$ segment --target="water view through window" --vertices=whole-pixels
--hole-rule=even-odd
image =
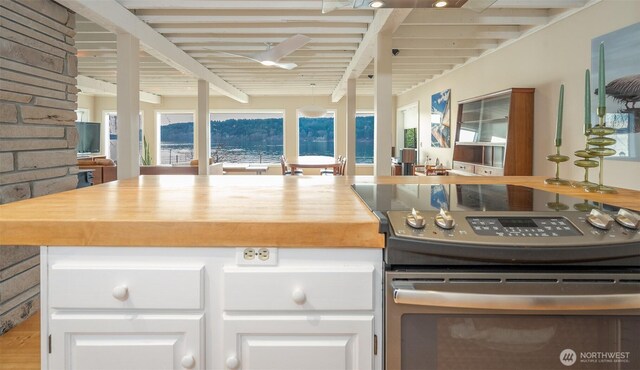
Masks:
[[[215,162],[240,163],[278,163],[283,151],[284,135],[284,121],[282,112],[266,113],[211,113],[211,156]],[[158,113],[158,122],[160,133],[160,163],[164,164],[187,163],[194,158],[194,119],[192,113]],[[313,155],[334,156],[334,118],[331,112],[331,116],[318,118],[299,118],[300,145],[300,155]],[[356,115],[356,163],[373,163],[373,131],[374,123],[373,114],[364,113]]]

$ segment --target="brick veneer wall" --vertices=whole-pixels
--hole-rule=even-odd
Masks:
[[[76,49],[74,45],[75,27],[75,14],[51,0],[0,0],[0,204],[12,202],[62,191],[74,189],[77,184],[75,110],[77,106],[77,90],[76,86],[77,64]],[[11,246],[0,246],[0,335],[28,317],[39,308],[39,247]]]

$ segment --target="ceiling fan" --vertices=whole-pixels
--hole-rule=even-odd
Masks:
[[[235,56],[238,57],[246,58],[266,66],[273,66],[289,70],[296,68],[298,64],[292,63],[280,63],[279,60],[295,51],[310,42],[312,38],[299,34],[293,36],[272,47],[270,43],[267,43],[267,50],[263,52],[249,56],[225,52],[217,51],[217,53]]]
[[[408,0],[323,0],[322,5],[322,14],[327,13],[337,9],[342,9],[351,8],[355,9],[382,8],[438,8],[442,9],[451,8],[458,8],[469,9],[478,12],[482,12],[494,4],[498,0]]]

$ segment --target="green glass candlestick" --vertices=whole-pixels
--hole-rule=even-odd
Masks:
[[[583,202],[584,203],[577,203],[573,205],[573,208],[579,211],[584,212],[589,212],[593,209],[599,208],[595,205],[590,203],[589,202],[586,198]]]
[[[569,156],[561,155],[560,152],[560,147],[558,144],[556,147],[556,154],[548,155],[546,158],[547,160],[556,163],[556,172],[554,178],[549,178],[545,180],[545,184],[560,185],[571,185],[570,181],[563,179],[559,178],[559,163],[565,162],[569,160]]]
[[[584,169],[584,181],[575,182],[571,185],[576,188],[582,187],[587,188],[597,186],[597,185],[589,180],[589,169],[592,168],[598,167],[599,165],[597,161],[590,159],[596,157],[589,150],[589,144],[587,142],[584,150],[580,150],[573,152],[576,156],[583,159],[574,161],[574,165],[575,165]],[[585,132],[586,141],[588,141],[590,135],[591,129]]]
[[[586,191],[590,192],[605,193],[607,194],[618,193],[614,188],[603,185],[603,171],[604,157],[614,155],[617,151],[607,147],[616,143],[616,140],[606,136],[614,133],[615,129],[605,126],[605,122],[604,117],[606,112],[606,108],[601,106],[597,110],[599,118],[599,124],[591,129],[592,137],[587,140],[588,145],[593,146],[587,151],[592,155],[599,158],[599,181],[598,185],[584,188]]]
[[[546,204],[547,208],[557,211],[561,211],[568,210],[569,206],[561,202],[560,202],[558,193],[556,193],[555,196],[555,201],[553,202],[547,202]]]

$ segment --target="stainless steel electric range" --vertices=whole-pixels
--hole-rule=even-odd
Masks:
[[[637,210],[628,210],[519,186],[497,185],[356,184],[352,187],[380,220],[380,231],[386,234],[385,259],[385,369],[464,370],[640,369],[640,218]]]

